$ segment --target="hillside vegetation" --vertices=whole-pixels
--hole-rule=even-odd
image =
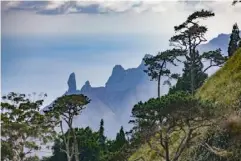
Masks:
[[[234,103],[239,100],[239,99],[241,95],[241,49],[239,49],[225,64],[224,66],[208,79],[206,83],[201,87],[197,94],[199,96],[203,99],[213,101],[217,103],[225,103],[223,104],[229,105]]]
[[[225,64],[223,67],[218,70],[215,74],[210,77],[198,91],[195,95],[203,100],[206,100],[214,102],[217,104],[224,104],[226,108],[240,103],[241,97],[241,47]],[[162,160],[162,158],[156,157],[149,147],[148,145],[144,145],[139,149],[130,157],[129,161],[134,161],[141,156],[146,160],[144,161],[149,161]],[[215,136],[216,138],[212,138],[210,135],[212,134],[207,134],[205,129],[202,136],[208,137],[217,144],[218,141],[216,139],[220,139],[219,133]],[[211,156],[205,150],[198,147],[198,149],[194,149],[201,156],[204,152],[206,156],[207,154],[207,158]],[[232,140],[226,140],[226,144],[231,144],[236,145]],[[230,112],[230,109],[227,109],[221,112],[225,112]],[[189,156],[187,160],[193,160],[193,158]],[[221,150],[222,153],[228,153],[227,151]],[[218,156],[218,158],[222,161],[222,157]],[[195,159],[204,160],[200,158],[196,157]],[[220,109],[216,109],[217,113]],[[221,139],[224,139],[224,136],[222,136]],[[216,128],[213,132],[215,133]],[[228,148],[230,146],[226,145]],[[238,148],[235,146],[236,150]],[[214,158],[211,159],[215,160]]]

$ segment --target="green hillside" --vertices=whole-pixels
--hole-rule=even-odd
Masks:
[[[197,93],[197,97],[199,97],[204,100],[209,100],[216,103],[219,103],[227,105],[232,105],[238,102],[240,102],[241,94],[241,49],[239,49],[233,57],[228,60],[225,65],[207,80],[205,84],[201,87]],[[151,161],[155,161],[157,158],[153,157],[153,153],[149,152],[151,151],[149,147],[147,145],[143,145],[138,151],[131,156],[129,160],[132,161],[136,160],[140,156],[144,157],[146,161],[153,160]]]
[[[241,49],[239,49],[233,57],[228,60],[225,65],[212,76],[208,79],[206,83],[201,87],[197,94],[199,96],[203,99],[213,101],[217,103],[223,103],[227,105],[233,104],[235,102],[240,99],[241,93]]]

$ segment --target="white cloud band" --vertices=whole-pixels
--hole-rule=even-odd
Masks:
[[[71,14],[75,13],[94,14],[120,13],[129,12],[138,12],[136,13],[148,11],[157,12],[162,12],[166,10],[164,3],[168,1],[164,0],[160,0],[156,1],[150,0],[131,0],[127,1],[121,0],[97,0],[93,1],[89,0],[73,1],[58,1],[54,0],[55,1],[10,1],[6,1],[2,3],[3,7],[1,8],[5,11],[9,11],[16,10],[20,11],[24,10],[36,12],[38,14],[45,14],[49,15],[60,14]],[[205,1],[199,0],[169,0],[168,2],[172,1],[185,2],[191,5],[196,5],[200,3],[205,3]],[[230,6],[233,0],[216,0],[216,2],[225,2],[230,1]],[[212,1],[215,2],[215,0]]]

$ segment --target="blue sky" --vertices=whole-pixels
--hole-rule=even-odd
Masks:
[[[2,94],[13,91],[26,93],[37,92],[45,92],[48,94],[47,103],[64,93],[67,89],[67,80],[70,73],[75,71],[77,82],[77,87],[81,88],[85,81],[89,80],[93,86],[103,86],[110,75],[114,65],[120,64],[125,68],[131,68],[139,65],[143,56],[148,53],[153,54],[168,47],[168,40],[174,33],[173,26],[178,24],[185,20],[185,18],[195,10],[203,8],[215,10],[216,16],[205,22],[209,29],[207,36],[208,40],[216,36],[220,33],[230,33],[232,26],[236,21],[241,26],[240,16],[241,12],[240,4],[232,8],[227,2],[219,3],[210,2],[200,3],[154,2],[151,3],[135,1],[117,3],[113,3],[101,1],[95,2],[81,2],[70,4],[66,2],[42,2],[2,3],[2,29],[1,46]]]
[[[33,92],[47,92],[49,96],[48,97],[47,102],[64,93],[67,89],[67,80],[70,73],[76,72],[77,86],[79,90],[86,80],[89,80],[93,86],[103,86],[106,82],[111,73],[113,66],[120,63],[125,68],[135,67],[139,65],[144,54],[159,51],[157,50],[168,46],[168,42],[162,42],[158,35],[113,35],[105,36],[97,34],[92,35],[50,36],[18,36],[20,37],[6,36],[2,36],[2,92],[5,93],[12,91],[22,92],[26,93]],[[161,44],[151,42],[154,40],[155,40]]]

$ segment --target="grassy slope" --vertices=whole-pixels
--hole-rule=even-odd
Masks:
[[[240,99],[241,95],[241,49],[239,49],[234,56],[227,61],[225,65],[207,80],[207,81],[200,89],[197,93],[197,96],[204,100],[208,100],[213,101],[219,103],[223,103],[229,105]],[[147,152],[151,150],[150,149],[147,145],[143,145],[138,151],[131,156],[129,160],[132,161],[139,156],[144,156],[147,161],[151,160],[154,161],[154,159],[151,159],[150,151],[149,153]]]
[[[208,100],[229,105],[232,104],[239,99],[240,99],[241,93],[241,49],[239,49],[232,58],[229,59],[223,67],[207,80],[207,81],[200,89],[197,94],[204,100]]]

